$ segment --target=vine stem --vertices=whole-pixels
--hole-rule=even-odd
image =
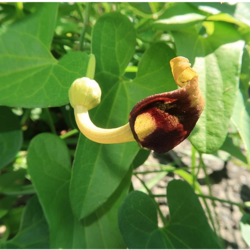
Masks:
[[[91,3],[89,1],[88,3],[87,1],[86,6],[85,12],[83,25],[81,34],[79,44],[79,50],[82,51],[83,51],[84,37],[85,37],[86,29],[87,24],[88,26],[89,18],[89,12]]]
[[[155,203],[160,216],[164,226],[168,225],[167,224],[167,222],[160,208],[159,207],[158,203],[153,199]],[[149,195],[149,196],[153,197],[153,195],[151,191],[147,186],[144,181],[135,174],[135,177],[138,178],[147,191]]]
[[[193,179],[193,184],[192,182],[193,189],[195,189],[196,175],[195,176],[196,161],[196,150],[193,146],[192,144],[191,148],[192,146],[192,150],[191,163],[191,167],[192,167],[191,169],[192,173],[191,171]]]
[[[211,196],[200,194],[195,194],[199,197],[212,200],[221,202],[222,203],[226,203],[237,206],[240,208],[244,208],[247,206],[243,203],[240,203],[234,202],[227,200],[222,199]],[[152,197],[166,197],[166,195],[154,195],[153,193]]]
[[[60,136],[61,139],[65,139],[73,135],[78,133],[79,131],[76,129],[74,129],[68,132],[63,135]]]
[[[214,201],[218,201],[223,203],[227,203],[229,204],[238,206],[239,208],[243,208],[245,207],[244,203],[240,203],[234,202],[227,200],[222,199],[211,196],[198,194],[196,195],[202,198],[210,199]]]
[[[23,126],[24,126],[25,123],[29,117],[31,112],[31,109],[25,109],[20,123],[22,127]]]
[[[167,165],[165,166],[168,168],[159,170],[145,171],[137,171],[133,173],[133,175],[138,174],[148,174],[153,173],[168,172],[174,172],[178,170],[189,170],[189,167],[184,167],[176,169],[174,166],[170,165],[169,166]],[[153,167],[156,166],[154,165],[159,166],[155,164],[155,165],[149,164],[145,163],[146,166],[151,166]],[[199,167],[194,167],[197,168]]]
[[[51,116],[50,112],[48,108],[45,108],[46,115],[47,115],[50,128],[52,132],[52,133],[56,135],[57,134],[56,131],[53,121],[52,117]]]
[[[204,175],[205,173],[205,178],[209,191],[209,196],[212,197],[212,191],[210,183],[208,173],[207,175],[206,167],[204,163],[202,158],[202,154],[200,154],[200,161],[203,169]],[[214,230],[217,236],[219,232],[220,234],[220,226],[218,216],[215,209],[215,204],[214,200],[211,200],[212,202],[214,216],[216,220],[217,227],[216,229],[215,225],[213,221],[211,221],[213,225]],[[211,217],[212,219],[212,216]]]
[[[18,18],[22,18],[24,16],[23,9],[23,2],[17,2],[15,3],[16,7],[16,14]]]

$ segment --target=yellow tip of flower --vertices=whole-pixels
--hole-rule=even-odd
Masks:
[[[181,87],[185,86],[194,76],[197,76],[197,72],[190,68],[191,64],[190,64],[188,59],[184,57],[177,57],[173,59],[170,62],[172,73],[176,83]]]

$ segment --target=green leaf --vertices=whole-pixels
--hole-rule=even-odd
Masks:
[[[20,126],[18,117],[7,107],[1,107],[0,105],[0,160],[1,158],[0,165],[0,169],[2,168],[12,161],[15,156],[20,149],[21,147],[23,138],[21,128]]]
[[[208,13],[214,14],[209,16],[208,16],[207,20],[220,21],[222,21],[236,24],[236,25],[240,27],[238,29],[246,41],[250,41],[250,4],[246,2],[239,2],[235,4],[227,3],[223,2],[223,3],[216,2],[218,3],[205,2],[201,3],[195,2],[197,3],[191,3],[191,4]]]
[[[208,23],[204,23],[207,33],[201,36],[193,27],[180,32],[172,32],[176,43],[178,55],[184,56],[188,58],[192,64],[193,68],[198,72],[200,88],[202,92],[206,102],[205,108],[195,128],[191,134],[190,139],[195,148],[199,151],[205,153],[212,153],[218,150],[222,145],[226,137],[230,119],[233,111],[233,105],[235,101],[237,88],[239,80],[242,53],[244,44],[239,34],[235,29],[233,25],[220,22],[212,22]],[[185,46],[182,45],[185,39]]]
[[[34,196],[29,200],[23,213],[22,222],[20,229],[16,236],[9,241],[6,242],[6,248],[13,248],[13,245],[15,245],[15,248],[26,249],[49,249],[49,232],[48,225],[44,216],[42,209],[36,196]]]
[[[144,14],[149,15],[153,14],[151,7],[151,3],[147,2],[149,3],[143,2],[129,2],[128,4],[135,9],[140,13]]]
[[[240,87],[243,92],[247,94],[248,94],[249,89],[250,75],[250,51],[248,46],[246,46],[243,51],[242,64],[241,70],[241,74],[240,78],[241,82]]]
[[[120,248],[125,249],[126,247],[121,234],[119,230],[117,214],[120,207],[125,198],[128,193],[131,183],[132,168],[130,168],[125,177],[121,182],[119,186],[107,201],[99,208],[93,213],[85,219],[83,221],[84,226],[86,229],[85,231],[86,245],[88,249],[99,249],[110,248],[108,249]]]
[[[225,151],[229,153],[232,156],[238,159],[247,164],[247,160],[245,155],[242,152],[239,146],[235,144],[232,138],[228,136],[227,136],[221,148],[220,149]]]
[[[234,110],[232,117],[232,120],[234,124],[237,128],[241,137],[246,151],[246,155],[248,163],[249,168],[250,166],[250,103],[248,98],[246,94],[239,89],[237,91],[237,95],[235,103]]]
[[[28,169],[46,218],[48,222],[50,231],[50,248],[116,248],[125,247],[122,238],[118,231],[117,212],[120,205],[127,193],[130,185],[131,170],[123,181],[121,180],[119,187],[109,199],[93,213],[88,217],[80,222],[74,215],[70,206],[69,195],[69,186],[71,173],[70,168],[70,159],[67,147],[64,142],[55,135],[45,133],[37,136],[32,140],[28,149]]]
[[[236,5],[234,4],[223,2],[224,3],[218,2],[191,2],[193,3],[189,3],[194,6],[200,10],[204,11],[208,13],[215,14],[217,14],[221,12],[226,13],[232,15],[234,14],[236,7]]]
[[[68,103],[68,91],[69,87],[74,80],[85,75],[88,61],[88,57],[85,53],[77,52],[73,52],[65,55],[58,61],[54,58],[50,52],[50,46],[54,31],[57,13],[58,3],[43,3],[39,9],[35,13],[30,15],[24,19],[0,30],[0,63],[2,66],[0,69],[0,105],[27,107],[37,107],[60,106]]]
[[[143,248],[147,249],[156,248],[202,248],[220,248],[215,235],[209,225],[207,219],[199,201],[189,184],[179,180],[172,180],[167,187],[167,195],[170,213],[170,220],[164,228],[158,228],[157,219],[157,210],[154,202],[150,197],[143,193],[138,191],[131,192],[126,198],[119,211],[119,226],[128,248]]]
[[[108,200],[108,199],[116,189],[120,183],[127,171],[139,149],[136,144],[129,145],[133,143],[114,145],[102,145],[89,141],[81,134],[78,144],[74,162],[72,176],[70,190],[70,195],[72,208],[76,216],[80,219],[84,218],[95,211],[101,205]]]
[[[130,60],[134,53],[135,49],[135,30],[132,24],[129,19],[117,12],[113,12],[104,15],[99,18],[93,29],[92,34],[92,52],[96,58],[96,69],[95,80],[100,84],[106,84],[106,89],[111,87],[114,83],[118,81],[119,77],[123,74]]]
[[[8,212],[8,210],[4,209],[0,209],[0,219],[5,216]]]
[[[140,62],[139,61],[138,71],[136,77],[132,83],[128,85],[128,94],[133,106],[139,101],[151,95],[169,91],[176,89],[177,87],[172,75],[170,65],[170,60],[176,56],[173,50],[169,48],[166,44],[162,43],[156,43],[151,46],[144,54]]]
[[[3,196],[5,197],[1,198],[0,209],[6,210],[10,210],[14,203],[15,203],[16,199],[16,197],[12,196]]]
[[[6,189],[11,188],[19,187],[24,181],[26,173],[27,173],[26,170],[22,169],[20,169],[16,171],[11,171],[4,173],[3,172],[0,176],[0,192],[1,192]]]
[[[236,18],[241,21],[248,25],[249,27],[250,25],[250,3],[248,2],[238,2],[236,6],[236,8],[234,14],[235,18]]]
[[[8,3],[4,2],[6,3],[1,3],[0,6],[0,16],[1,24],[2,24],[16,17],[16,10],[15,5],[14,7],[12,3]]]
[[[44,133],[37,136],[31,141],[28,150],[28,155],[27,159],[28,165],[28,171],[31,176],[32,182],[35,188],[49,226],[50,232],[50,248],[83,248],[84,244],[84,239],[81,237],[75,237],[79,232],[81,225],[74,219],[69,202],[69,181],[71,174],[70,165],[71,165],[69,153],[67,147],[64,142],[55,135]]]
[[[153,23],[153,27],[160,30],[177,30],[186,28],[200,22],[206,18],[206,15],[188,3],[177,3],[176,5],[167,9],[160,17],[160,18]]]
[[[220,13],[218,14],[209,16],[206,20],[211,21],[221,21],[235,24],[239,26],[246,27],[246,25],[230,15],[225,13]]]
[[[73,17],[71,13],[75,13],[78,8],[77,3],[73,3],[61,2],[59,6],[57,20],[55,29],[55,33],[60,36],[63,36],[67,34],[68,33],[75,33],[80,35],[81,31],[81,28],[79,24],[78,20],[75,20],[75,16]]]
[[[13,186],[15,187],[11,187],[9,188],[3,189],[2,193],[5,195],[11,195],[18,196],[23,195],[34,194],[36,193],[33,186],[31,185],[22,185],[24,186],[17,187]]]
[[[250,237],[249,239],[250,231],[250,214],[246,214],[248,213],[244,214],[242,218],[241,219],[240,224],[240,228],[242,236],[245,241],[250,248]]]
[[[21,206],[19,207],[15,207],[10,209],[8,213],[3,217],[1,221],[2,221],[3,225],[7,226],[6,227],[6,230],[3,238],[7,239],[9,237],[13,237],[18,231],[21,219],[21,218],[23,211],[23,207]]]
[[[132,164],[134,169],[140,166],[145,162],[149,155],[151,151],[147,150],[141,149],[138,153],[134,159]]]
[[[154,2],[128,2],[129,5],[133,8],[133,12],[138,15],[143,17],[148,18],[153,17],[153,14],[159,11],[160,11],[161,8],[163,8],[165,3],[161,2],[160,3]]]

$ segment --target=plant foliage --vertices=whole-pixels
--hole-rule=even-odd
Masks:
[[[187,57],[198,74],[200,87],[206,101],[205,110],[189,138],[195,151],[199,152],[201,163],[203,154],[213,154],[221,150],[236,158],[246,167],[250,168],[250,116],[249,93],[250,67],[250,3],[157,3],[147,3],[0,3],[0,173],[0,223],[5,229],[0,238],[0,248],[194,248],[219,248],[223,247],[211,220],[206,214],[197,197],[201,192],[194,172],[171,168],[187,182],[174,180],[168,184],[166,196],[169,209],[169,220],[163,219],[164,227],[158,227],[157,213],[161,214],[150,190],[146,188],[149,195],[138,191],[132,191],[131,181],[133,170],[144,163],[150,153],[139,148],[136,142],[112,145],[99,144],[89,140],[76,130],[73,111],[69,104],[68,90],[74,80],[86,76],[91,53],[96,57],[95,79],[103,90],[101,104],[90,112],[90,117],[98,127],[111,128],[123,125],[127,122],[130,111],[137,102],[150,95],[170,91],[177,88],[172,76],[169,61],[176,56]],[[248,245],[249,215],[245,208],[240,224],[243,237]],[[243,145],[244,153],[239,149]]]

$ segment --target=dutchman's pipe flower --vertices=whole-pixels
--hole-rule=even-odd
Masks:
[[[129,123],[121,127],[110,129],[104,129],[96,127],[91,121],[88,114],[88,110],[92,109],[100,103],[101,91],[99,86],[95,81],[85,77],[74,81],[69,91],[69,97],[71,106],[73,107],[77,124],[81,132],[89,139],[99,143],[108,144],[123,143],[133,141],[137,141],[141,147],[153,150],[158,153],[164,153],[172,149],[189,136],[200,116],[205,106],[205,101],[199,88],[197,72],[192,69],[188,59],[183,57],[176,57],[170,61],[171,70],[176,84],[181,87],[180,89],[150,96],[136,104],[130,113],[129,118]]]

